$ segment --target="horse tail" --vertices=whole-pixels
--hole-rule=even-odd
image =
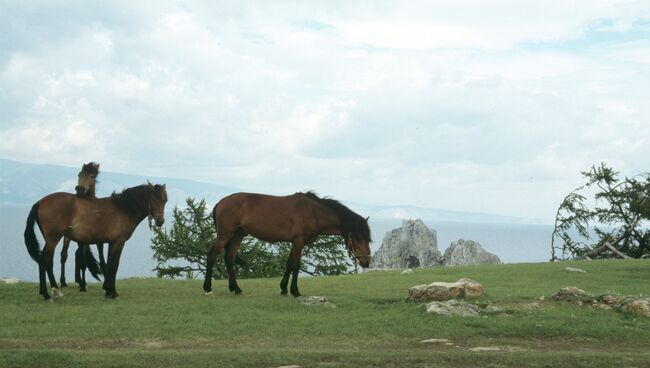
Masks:
[[[85,253],[85,257],[84,262],[91,274],[97,281],[101,281],[99,276],[103,274],[102,270],[90,247],[88,247]]]
[[[40,247],[34,228],[35,223],[39,225],[39,229],[42,231],[40,228],[40,222],[38,216],[38,212],[39,204],[37,201],[32,207],[26,221],[26,227],[24,233],[24,239],[28,252],[31,257],[36,263],[40,262],[41,251]]]

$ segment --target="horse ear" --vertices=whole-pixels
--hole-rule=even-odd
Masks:
[[[148,178],[147,180],[147,184],[150,186],[152,186],[152,184],[149,180]]]
[[[368,222],[369,218],[369,216],[365,218],[366,222]]]

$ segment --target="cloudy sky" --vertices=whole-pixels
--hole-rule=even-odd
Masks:
[[[627,176],[650,170],[650,1],[511,1],[396,2],[392,1],[228,2],[152,1],[70,2],[2,1],[0,7],[0,157],[27,162],[78,166],[82,161],[97,160],[105,171],[184,178],[228,185],[252,191],[282,194],[310,188],[350,202],[407,205],[550,219],[563,196],[581,183],[579,172],[603,160]]]

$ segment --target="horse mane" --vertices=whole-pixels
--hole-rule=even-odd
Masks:
[[[96,175],[100,174],[99,173],[99,169],[100,163],[90,162],[86,164],[83,164],[82,169],[81,171]]]
[[[150,190],[150,185],[144,184],[138,186],[127,188],[119,193],[114,192],[111,194],[111,198],[117,205],[119,207],[130,213],[137,213],[148,210],[149,201],[151,189]]]
[[[352,234],[356,237],[371,242],[370,230],[366,219],[354,212],[337,200],[329,197],[319,197],[314,191],[308,191],[306,192],[300,192],[295,194],[301,194],[325,206],[334,211],[338,217],[341,227],[341,232],[344,237],[348,234]]]

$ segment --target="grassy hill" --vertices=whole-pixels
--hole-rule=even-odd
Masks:
[[[118,279],[119,300],[105,300],[98,284],[91,284],[87,294],[79,294],[74,287],[64,291],[65,297],[52,304],[40,301],[35,283],[0,284],[0,367],[155,367],[168,366],[271,367],[294,364],[306,367],[425,367],[508,366],[531,367],[579,366],[590,367],[650,367],[650,319],[548,301],[550,295],[561,287],[576,286],[592,294],[650,295],[650,261],[602,261],[543,264],[516,264],[426,269],[402,276],[396,271],[332,277],[302,278],[300,285],[304,295],[323,295],[338,307],[303,306],[295,298],[279,296],[279,279],[240,280],[244,294],[236,297],[228,292],[224,281],[215,282],[215,296],[202,296],[201,282],[197,280]],[[486,294],[479,301],[513,309],[512,315],[474,318],[428,316],[421,304],[403,302],[409,286],[436,281],[455,281],[462,276],[477,280],[485,286]],[[430,338],[445,338],[453,341],[452,345],[420,343]],[[588,270],[586,274],[566,273],[563,268],[570,265]],[[539,309],[528,309],[526,305],[546,296]],[[476,347],[499,348],[499,351],[472,352]]]

